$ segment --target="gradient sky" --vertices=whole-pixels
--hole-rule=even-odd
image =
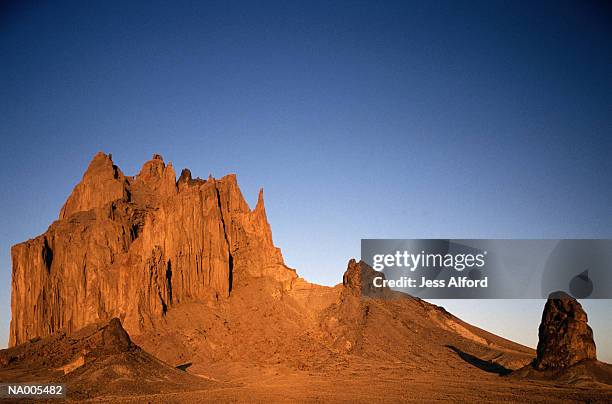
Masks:
[[[4,1],[0,6],[0,116],[2,197],[0,223],[0,343],[6,344],[10,317],[10,246],[44,232],[97,150],[108,151],[127,176],[135,174],[152,153],[160,153],[179,170],[187,166],[200,177],[236,172],[247,201],[254,206],[259,186],[265,187],[266,203],[275,241],[282,249],[287,263],[310,281],[331,285],[339,282],[349,257],[359,257],[360,238],[515,238],[612,237],[612,10],[603,2],[434,1],[420,2],[178,2],[54,2]],[[543,301],[437,301],[461,318],[505,336],[535,347]],[[612,362],[612,321],[610,301],[584,302],[591,320],[601,358]]]

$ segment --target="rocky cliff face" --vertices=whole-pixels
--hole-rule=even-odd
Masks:
[[[113,162],[110,155],[98,153],[93,159],[79,184],[74,189],[61,210],[59,217],[44,234],[12,247],[12,315],[9,346],[13,346],[35,337],[48,335],[63,329],[70,332],[91,323],[120,317],[128,331],[134,333],[152,324],[152,320],[164,316],[169,307],[186,302],[224,299],[252,277],[267,277],[280,289],[289,289],[296,277],[295,272],[285,266],[280,250],[274,246],[261,192],[256,206],[252,211],[242,196],[234,174],[218,179],[193,179],[189,170],[183,170],[178,182],[171,164],[166,165],[159,154],[143,165],[139,174],[133,177],[125,176]]]
[[[556,292],[550,295],[545,306],[539,330],[539,340],[537,348],[537,357],[533,363],[533,367],[540,370],[551,369],[563,369],[586,359],[596,359],[596,348],[593,338],[593,333],[587,322],[587,315],[578,301],[570,296],[562,292]]]

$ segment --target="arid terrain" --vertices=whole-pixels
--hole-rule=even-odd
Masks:
[[[541,335],[549,331],[562,336],[535,351],[465,323],[442,308],[386,289],[375,296],[361,294],[373,270],[351,259],[340,283],[333,288],[308,283],[285,265],[280,251],[274,246],[261,192],[256,208],[250,209],[241,194],[234,176],[194,180],[186,169],[177,180],[172,167],[155,155],[135,177],[126,177],[107,154],[97,154],[55,221],[44,234],[13,247],[12,318],[10,348],[0,352],[0,381],[56,381],[66,383],[69,400],[132,402],[339,401],[344,402],[414,401],[491,402],[612,402],[612,367],[597,361],[583,310],[574,303],[558,308],[550,303],[551,320],[541,327]],[[550,349],[577,351],[561,368],[551,370],[560,354]],[[531,365],[537,355],[543,366],[538,371]],[[558,320],[560,312],[573,324]]]

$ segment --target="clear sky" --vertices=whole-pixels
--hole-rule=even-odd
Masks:
[[[54,2],[4,1],[0,6],[0,173],[2,186],[0,228],[0,342],[6,344],[10,314],[10,246],[44,232],[97,150],[108,151],[126,174],[131,175],[156,152],[179,169],[187,167],[201,177],[235,172],[247,200],[254,205],[260,185],[266,190],[266,204],[276,244],[282,248],[287,263],[310,281],[331,285],[339,282],[349,257],[359,257],[360,238],[503,237],[517,238],[612,237],[612,10],[605,2],[436,1],[414,2],[196,2],[164,1]],[[442,303],[461,318],[534,347],[543,301],[451,301]],[[601,357],[612,362],[612,321],[610,301],[586,302]]]

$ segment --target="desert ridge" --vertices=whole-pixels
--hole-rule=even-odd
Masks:
[[[362,261],[350,260],[339,284],[331,288],[307,282],[285,264],[281,252],[274,244],[261,191],[256,206],[251,209],[242,196],[235,175],[207,179],[195,178],[185,168],[177,180],[172,166],[155,154],[135,176],[125,176],[109,154],[97,153],[62,209],[58,219],[41,235],[13,247],[11,347],[0,352],[0,381],[56,381],[65,383],[69,400],[193,402],[210,401],[391,401],[420,400],[471,401],[482,398],[504,401],[546,401],[551,399],[612,400],[612,392],[606,380],[610,366],[597,361],[587,343],[577,344],[588,336],[585,318],[572,300],[547,303],[537,351],[505,339],[462,321],[441,307],[384,286],[370,293],[378,273]],[[572,358],[553,369],[549,365],[566,350]],[[559,386],[550,381],[562,373],[566,384]],[[569,325],[584,333],[562,333]]]

